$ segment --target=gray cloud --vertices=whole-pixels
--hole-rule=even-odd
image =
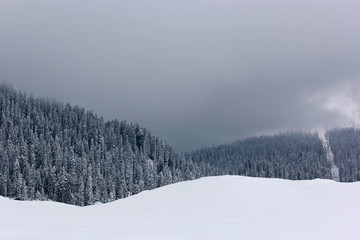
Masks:
[[[16,88],[40,96],[53,97],[62,101],[83,106],[109,119],[115,118],[138,122],[168,141],[180,150],[191,150],[199,147],[228,142],[255,134],[290,129],[313,129],[348,124],[359,116],[360,45],[360,30],[360,1],[327,1],[323,0],[291,1],[223,1],[209,0],[147,1],[143,0],[131,1],[29,1],[5,0],[0,2],[0,79],[11,84]]]

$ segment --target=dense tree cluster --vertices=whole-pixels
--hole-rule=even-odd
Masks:
[[[3,84],[0,87],[0,195],[21,199],[49,199],[61,202],[79,205],[88,205],[97,201],[106,202],[172,183],[197,178],[210,173],[212,169],[204,164],[194,164],[157,137],[152,136],[149,131],[134,124],[129,124],[115,120],[111,121],[105,121],[100,117],[77,106],[73,107],[52,100],[29,97],[22,93],[17,92],[10,87]]]
[[[331,166],[326,157],[325,150],[317,133],[303,132],[287,132],[274,135],[248,138],[231,144],[202,149],[183,155],[139,125],[116,120],[106,121],[91,112],[77,106],[73,107],[53,100],[37,98],[16,91],[3,83],[0,87],[0,195],[23,200],[51,200],[83,206],[91,204],[97,201],[106,202],[176,182],[195,179],[204,176],[229,174],[259,177],[272,177],[298,180],[320,178],[331,178]],[[340,171],[340,181],[360,181],[360,130],[351,128],[326,131],[326,136],[334,155],[334,160]]]
[[[331,167],[326,158],[326,154],[317,133],[293,132],[287,132],[270,136],[265,136],[253,137],[230,144],[203,149],[187,154],[187,157],[198,163],[208,162],[218,170],[217,174],[224,174],[241,175],[259,177],[272,177],[296,180],[320,178],[331,178]]]
[[[344,128],[340,129],[335,129],[327,131],[326,135],[329,140],[329,143],[333,153],[335,163],[339,169],[340,181],[347,182],[360,181],[360,129],[350,128]]]

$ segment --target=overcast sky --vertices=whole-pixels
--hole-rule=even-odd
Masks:
[[[188,151],[204,146],[226,143],[249,136],[283,130],[306,130],[360,124],[360,1],[337,0],[264,1],[216,0],[132,0],[126,1],[56,0],[0,0],[0,80],[9,83],[19,90],[43,97],[49,97],[83,107],[109,119],[120,119],[138,123],[172,144],[177,150]]]

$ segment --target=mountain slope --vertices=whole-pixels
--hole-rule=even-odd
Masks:
[[[106,202],[126,197],[147,190],[168,184],[197,178],[211,172],[204,164],[194,164],[166,143],[153,135],[147,130],[136,124],[130,124],[116,120],[107,121],[93,113],[77,106],[73,107],[69,104],[65,104],[51,100],[36,98],[16,91],[3,83],[0,87],[0,195],[23,200],[44,199],[84,206],[92,204],[96,201]]]
[[[207,163],[213,166],[222,174],[241,175],[257,177],[283,178],[294,180],[299,180],[321,178],[331,179],[331,165],[326,157],[326,153],[318,134],[309,132],[286,132],[268,136],[251,137],[233,143],[203,149],[187,154],[187,158],[192,160],[197,163]]]
[[[360,235],[357,219],[360,214],[360,208],[358,201],[360,194],[360,183],[340,183],[329,180],[293,181],[278,179],[270,179],[233,176],[211,177],[170,185],[106,204],[80,207],[51,202],[23,202],[0,198],[0,239],[5,240],[26,239],[30,240],[49,239],[168,239],[229,239],[248,239],[255,240],[259,239],[294,240],[312,239],[320,240],[357,239]]]

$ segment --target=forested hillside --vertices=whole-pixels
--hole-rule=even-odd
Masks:
[[[88,205],[98,201],[107,202],[176,182],[194,179],[205,176],[220,175],[242,175],[247,176],[290,179],[295,180],[321,178],[332,179],[331,165],[326,158],[327,154],[317,133],[305,132],[289,132],[268,136],[251,137],[231,144],[202,149],[183,155],[139,125],[116,120],[107,121],[93,113],[77,106],[73,107],[53,100],[37,98],[16,91],[3,83],[0,87],[0,195],[23,200],[51,200],[78,205]],[[360,130],[352,128],[330,130],[325,133],[333,153],[335,164],[340,168],[340,181],[360,181]]]
[[[339,169],[340,181],[347,182],[360,181],[360,129],[350,128],[345,128],[341,129],[335,129],[331,130],[326,133],[331,148],[334,155],[334,159],[335,163]]]
[[[208,163],[212,165],[220,175],[225,174],[241,175],[259,177],[272,177],[296,180],[320,178],[332,178],[331,173],[331,165],[326,158],[327,155],[317,133],[303,132],[287,132],[269,136],[265,136],[253,137],[236,142],[232,144],[224,145],[208,148],[204,148],[186,155],[188,159],[192,159],[195,163]],[[360,129],[352,128],[340,128],[326,131],[325,136],[329,143],[334,159],[335,164],[339,169],[340,181],[347,182],[360,181]]]
[[[196,178],[209,174],[213,171],[204,164],[194,164],[166,143],[155,137],[147,130],[135,124],[129,124],[124,121],[120,122],[118,120],[106,121],[91,112],[77,106],[73,107],[68,104],[63,104],[52,100],[36,98],[16,91],[3,83],[0,87],[0,195],[23,200],[46,199],[78,205],[88,205],[97,201],[106,202],[172,183]]]
[[[229,174],[260,177],[272,177],[296,180],[320,178],[331,178],[331,167],[326,158],[325,150],[322,145],[321,141],[316,133],[297,132],[288,132],[269,136],[265,136],[253,137],[230,144],[210,148],[206,148],[187,154],[187,157],[198,163],[209,163],[217,169],[219,174]]]

